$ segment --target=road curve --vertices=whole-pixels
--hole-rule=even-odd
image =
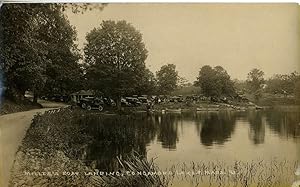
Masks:
[[[11,171],[12,166],[15,158],[15,155],[26,133],[27,129],[28,129],[35,114],[39,113],[43,113],[54,108],[43,108],[41,109],[37,109],[28,111],[9,114],[0,116],[0,187],[7,187]]]

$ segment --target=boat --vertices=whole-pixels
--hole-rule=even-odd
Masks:
[[[246,111],[248,109],[245,107],[240,107],[236,110],[241,111]]]
[[[259,110],[264,108],[260,106],[259,106],[254,107],[257,109],[255,110]]]
[[[196,108],[197,111],[219,111],[219,108],[210,108],[206,107],[208,108]]]
[[[148,111],[142,110],[133,111],[136,113],[151,113],[153,111],[151,110],[146,110]]]
[[[171,113],[181,113],[182,111],[182,109],[167,109],[164,111]]]

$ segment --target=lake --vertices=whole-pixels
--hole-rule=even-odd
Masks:
[[[278,107],[261,110],[256,110],[240,111],[228,110],[213,112],[190,112],[176,113],[154,114],[148,115],[144,113],[136,114],[132,116],[112,117],[99,120],[95,119],[89,119],[90,132],[95,138],[94,142],[90,145],[86,161],[95,162],[97,169],[108,171],[116,171],[118,164],[116,157],[121,155],[125,156],[134,150],[150,159],[155,158],[154,162],[163,170],[182,163],[200,162],[205,163],[219,161],[229,165],[237,161],[245,162],[246,163],[250,161],[255,162],[276,160],[274,162],[291,162],[292,165],[300,160],[300,110],[296,107]],[[288,171],[292,173],[295,171]]]

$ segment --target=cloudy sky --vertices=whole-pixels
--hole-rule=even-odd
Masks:
[[[263,70],[268,78],[276,73],[288,73],[300,69],[300,41],[299,37],[300,33],[299,8],[297,4],[109,4],[103,11],[95,10],[90,11],[83,14],[77,14],[67,13],[71,23],[77,28],[78,34],[78,42],[80,47],[84,46],[86,33],[95,27],[99,27],[102,20],[125,20],[129,22],[143,34],[143,39],[149,52],[146,62],[147,66],[154,72],[158,70],[161,66],[168,63],[172,63],[176,65],[180,75],[192,82],[196,79],[201,66],[208,64],[212,66],[222,65],[233,78],[246,79],[248,72],[253,68],[259,68]]]

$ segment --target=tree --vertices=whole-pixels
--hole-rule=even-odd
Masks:
[[[235,94],[234,83],[231,79],[227,72],[224,68],[220,66],[216,66],[214,69],[216,72],[216,82],[220,88],[221,92],[221,95],[230,96],[234,95]]]
[[[285,75],[277,74],[275,75],[266,81],[267,86],[266,91],[270,93],[277,94],[275,93],[284,94],[293,94],[294,92],[295,85],[297,78],[296,80],[293,76],[294,74],[289,75]]]
[[[267,86],[266,91],[273,94],[284,93],[285,91],[285,89],[281,86],[284,86],[285,79],[284,76],[280,75],[281,74],[277,74],[275,75],[266,81]]]
[[[34,102],[36,102],[39,94],[45,92],[52,91],[48,88],[56,89],[57,85],[50,83],[60,81],[60,88],[69,89],[65,85],[75,85],[74,81],[68,82],[72,77],[79,77],[79,66],[77,62],[79,58],[77,47],[74,43],[76,39],[76,34],[75,30],[70,24],[62,12],[62,5],[54,4],[6,4],[2,7],[0,16],[1,24],[0,31],[1,71],[3,71],[5,78],[5,84],[7,87],[7,94],[13,98],[23,99],[25,91],[30,89],[34,94]],[[44,85],[48,85],[46,91]],[[74,74],[69,74],[71,70]]]
[[[78,62],[81,57],[80,56],[79,51],[75,43],[76,39],[76,33],[75,28],[71,26],[69,22],[63,14],[59,10],[53,14],[49,14],[49,18],[40,30],[41,34],[41,39],[47,43],[48,53],[45,58],[52,60],[47,65],[46,69],[46,73],[47,78],[46,83],[47,87],[43,90],[44,94],[68,94],[81,88],[83,73],[81,66]]]
[[[69,93],[77,87],[82,73],[82,69],[78,63],[79,55],[77,47],[74,43],[76,39],[76,33],[74,28],[70,26],[69,22],[63,13],[67,9],[71,9],[73,13],[83,13],[88,10],[95,9],[102,10],[106,4],[101,4],[93,5],[85,3],[83,4],[4,4],[0,11],[0,70],[3,74],[4,78],[4,83],[6,87],[6,95],[14,99],[23,100],[25,91],[30,90],[34,92],[34,101],[36,102],[39,94],[50,94],[56,92],[65,93]]]
[[[178,76],[177,83],[178,87],[181,88],[192,86],[191,82],[190,84],[189,81],[184,77]]]
[[[0,34],[1,32],[0,47],[1,70],[4,74],[6,89],[7,94],[16,99],[23,99],[25,91],[29,89],[35,90],[38,89],[38,85],[42,86],[45,79],[44,74],[47,50],[47,44],[43,41],[39,40],[39,34],[37,31],[39,28],[39,18],[41,18],[45,15],[39,13],[37,5],[27,4],[6,4],[1,8],[0,19]]]
[[[248,86],[249,89],[254,93],[260,90],[262,84],[265,82],[264,77],[264,72],[256,68],[255,68],[251,70],[248,74],[247,82]]]
[[[207,65],[206,65],[202,67],[201,68],[199,72],[199,76],[197,77],[197,81],[195,81],[194,85],[200,87],[204,95],[208,96],[212,96],[219,95],[220,91],[216,86],[214,83],[215,76],[215,72],[211,66]]]
[[[136,90],[136,94],[142,95],[143,94],[147,94],[152,95],[157,93],[157,81],[153,73],[147,68],[145,68],[141,78],[138,85],[137,84]]]
[[[300,100],[300,80],[298,80],[295,84],[295,88],[294,93],[295,97],[299,102]]]
[[[121,96],[134,93],[139,85],[139,81],[143,78],[145,70],[145,61],[147,57],[147,51],[142,40],[142,34],[138,31],[130,24],[125,21],[103,21],[99,28],[92,29],[92,31],[86,35],[87,43],[84,49],[85,55],[85,61],[88,65],[86,71],[86,75],[89,85],[92,89],[100,91],[109,96],[115,97],[119,109],[120,107]]]
[[[246,92],[247,88],[247,84],[245,80],[241,80],[235,79],[233,80],[234,86],[234,87],[237,93],[240,94],[244,94]]]
[[[161,94],[168,94],[173,91],[177,88],[178,74],[178,73],[176,70],[176,66],[173,64],[169,64],[162,66],[160,70],[157,72],[156,73],[158,88],[158,89]]]
[[[109,4],[103,3],[98,3],[94,4],[88,3],[61,3],[59,4],[55,4],[52,6],[58,7],[61,11],[65,11],[66,9],[70,9],[73,13],[77,14],[80,13],[82,14],[89,10],[92,10],[97,9],[101,11]]]
[[[205,96],[209,96],[218,97],[222,95],[226,96],[230,96],[234,94],[235,92],[233,81],[231,80],[229,75],[228,75],[226,70],[222,67],[221,66],[217,66],[213,68],[208,65],[206,65],[201,68],[199,72],[199,76],[197,77],[197,81],[194,82],[195,86],[199,86]]]
[[[256,68],[253,68],[248,74],[247,82],[247,86],[251,93],[255,94],[254,95],[255,100],[259,100],[262,94],[262,84],[265,82],[264,77],[264,72]]]

